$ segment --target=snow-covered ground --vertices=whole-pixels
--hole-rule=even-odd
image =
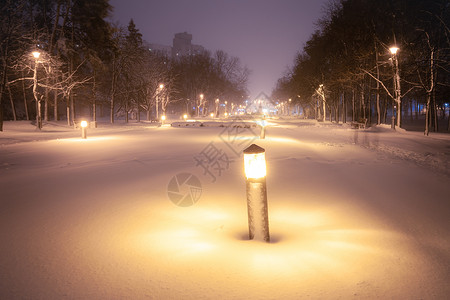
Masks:
[[[450,135],[438,134],[425,137],[420,133],[394,131],[382,126],[365,130],[356,130],[334,124],[291,119],[287,120],[269,120],[266,139],[259,140],[257,128],[231,127],[157,127],[153,124],[99,124],[99,128],[88,130],[86,141],[81,138],[81,133],[60,123],[47,124],[39,133],[28,122],[7,122],[0,136],[0,299],[361,299],[446,299],[450,294]],[[238,152],[254,142],[266,150],[268,174],[267,179],[271,243],[249,241],[242,155]],[[197,203],[187,207],[176,206],[169,198],[167,191],[170,180],[179,173],[193,173],[202,183],[202,194]],[[218,151],[209,174],[197,162]]]

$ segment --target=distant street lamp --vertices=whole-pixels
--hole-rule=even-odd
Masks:
[[[397,51],[398,53],[399,48],[395,46],[394,46],[390,48],[389,49],[391,53],[394,71],[394,93],[396,105],[397,117],[397,127],[399,127],[400,129],[401,117],[401,91],[400,80],[399,69]]]
[[[247,207],[248,211],[249,239],[253,239],[268,242],[270,241],[268,218],[267,190],[266,187],[266,171],[265,150],[254,143],[243,151],[244,155],[244,166],[246,178]]]
[[[40,52],[36,51],[35,51],[31,53],[35,60],[34,70],[33,81],[33,93],[36,103],[36,123],[37,129],[41,130],[42,126],[41,106],[41,102],[37,92],[38,80],[37,75],[38,65],[39,61],[38,60],[40,56]]]
[[[229,113],[228,112],[227,107],[227,103],[229,102],[225,101],[224,104],[225,102],[225,114]]]
[[[186,121],[188,117],[188,115],[186,114],[184,114],[183,117],[184,120]]]
[[[87,137],[87,125],[88,125],[87,121],[83,120],[83,122],[82,120],[80,124],[82,131],[82,139],[86,139]]]
[[[166,116],[164,115],[162,115],[161,120],[161,125],[164,125],[165,124]]]

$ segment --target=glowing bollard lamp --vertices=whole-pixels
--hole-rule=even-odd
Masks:
[[[249,231],[249,239],[253,239],[261,241],[270,242],[268,218],[267,189],[266,191],[266,171],[265,150],[257,145],[253,144],[243,151],[244,155],[244,163],[246,179],[246,187]]]
[[[85,139],[87,138],[86,131],[87,133],[87,121],[81,121],[80,125],[82,129],[82,138]]]

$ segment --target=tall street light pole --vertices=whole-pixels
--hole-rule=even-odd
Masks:
[[[156,119],[159,120],[159,98],[160,94],[162,91],[164,87],[164,84],[159,84],[159,85],[156,98]]]
[[[401,121],[401,91],[400,80],[399,69],[397,51],[398,53],[399,48],[394,46],[389,49],[391,53],[392,57],[393,64],[394,70],[394,90],[395,100],[397,108],[396,107],[397,115],[397,127],[401,128],[400,127]]]
[[[217,118],[219,114],[219,105],[220,101],[221,100],[217,99],[215,101],[216,106],[215,111],[215,117]]]
[[[289,98],[288,103],[288,113],[289,117],[291,114],[291,104],[292,100],[293,99]]]
[[[199,104],[197,106],[197,117],[201,116],[200,115],[200,106],[201,106],[203,102],[204,94],[200,94],[199,97],[200,97],[199,102]]]
[[[39,99],[37,91],[38,82],[37,75],[38,64],[38,60],[40,56],[40,52],[36,51],[35,50],[32,54],[35,60],[34,70],[33,81],[33,93],[36,103],[36,123],[37,129],[41,130],[42,126],[41,105],[40,99]]]

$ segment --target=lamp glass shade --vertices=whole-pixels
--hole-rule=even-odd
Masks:
[[[36,51],[32,52],[33,57],[37,59],[38,58],[40,57],[40,52]]]
[[[81,121],[80,126],[84,128],[87,127],[87,121]]]
[[[266,176],[266,167],[265,152],[254,153],[245,153],[245,150],[244,153],[244,162],[245,174],[247,178],[251,178],[255,179],[262,178]]]
[[[389,49],[392,55],[393,53],[395,55],[399,49],[398,47],[392,47]]]

